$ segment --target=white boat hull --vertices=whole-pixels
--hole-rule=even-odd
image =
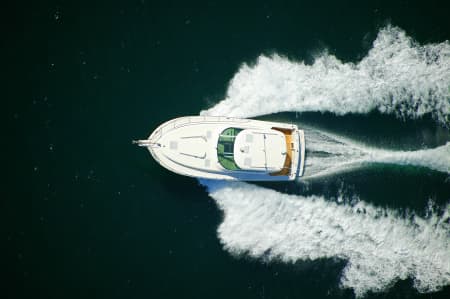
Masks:
[[[199,178],[225,180],[258,181],[285,181],[292,180],[303,174],[305,150],[304,130],[298,130],[297,125],[236,118],[201,116],[189,116],[171,120],[162,124],[145,140],[135,141],[138,145],[147,147],[154,159],[167,169],[179,174]],[[235,136],[223,135],[223,131],[229,133],[230,128],[236,132],[243,132]],[[229,144],[234,143],[234,149],[224,149],[221,140]]]

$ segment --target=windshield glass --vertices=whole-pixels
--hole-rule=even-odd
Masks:
[[[234,145],[235,139],[238,134],[243,129],[235,128],[227,128],[220,134],[218,142],[217,151],[219,163],[226,169],[231,170],[237,170],[240,168],[236,164],[234,160]]]

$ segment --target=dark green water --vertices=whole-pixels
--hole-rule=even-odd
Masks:
[[[197,180],[176,175],[160,167],[147,152],[131,145],[131,139],[146,137],[159,124],[174,117],[197,114],[223,99],[229,82],[243,63],[254,63],[259,55],[276,53],[297,61],[313,62],[314,55],[325,48],[343,61],[357,61],[366,55],[380,28],[390,23],[402,29],[421,44],[440,42],[450,39],[448,15],[443,1],[375,1],[369,5],[357,1],[293,3],[283,1],[224,4],[219,2],[195,3],[142,1],[41,2],[17,7],[4,40],[6,67],[1,77],[7,86],[3,97],[6,126],[3,154],[6,166],[1,212],[2,268],[2,298],[299,298],[354,298],[353,290],[339,288],[339,279],[346,261],[327,259],[287,263],[235,256],[223,249],[216,231],[224,216]],[[314,194],[330,198],[339,193],[357,194],[370,204],[423,214],[430,198],[441,208],[450,200],[448,174],[410,166],[401,167],[383,164],[300,185],[288,184],[261,184],[266,187],[288,193]],[[284,113],[261,117],[266,119],[297,122],[348,136],[362,142],[403,149],[440,146],[450,139],[448,128],[427,116],[418,120],[402,119],[378,113],[339,116],[329,113]],[[368,293],[369,298],[449,298],[449,285],[437,292],[420,295],[413,287],[412,278],[395,282],[382,293]]]

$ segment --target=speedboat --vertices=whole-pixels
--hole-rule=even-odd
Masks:
[[[303,174],[305,155],[305,146],[304,131],[292,124],[226,117],[202,116],[187,116],[174,119],[161,124],[146,140],[134,140],[133,143],[148,149],[155,160],[169,170],[179,174],[199,178],[225,180],[256,181],[286,181],[293,180]]]

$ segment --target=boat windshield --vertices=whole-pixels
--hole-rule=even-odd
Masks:
[[[237,170],[240,168],[236,164],[234,160],[234,145],[235,139],[238,134],[243,129],[235,128],[227,128],[220,134],[218,142],[217,151],[219,163],[226,169],[231,170]]]

